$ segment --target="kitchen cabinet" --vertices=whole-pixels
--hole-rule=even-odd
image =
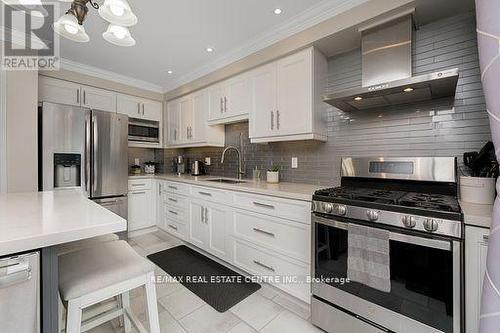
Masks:
[[[39,76],[39,101],[85,107],[97,110],[112,112],[116,112],[116,94],[110,91],[66,81],[43,76]]]
[[[488,245],[489,229],[470,226],[466,226],[465,231],[465,276],[466,306],[466,333],[474,333],[479,331],[479,319],[483,281],[486,269],[486,262]]]
[[[163,108],[161,102],[145,99],[129,95],[121,94],[117,94],[116,101],[116,108],[118,113],[125,114],[132,118],[148,120],[161,122],[162,118],[162,112]]]
[[[206,249],[208,244],[209,228],[208,223],[206,219],[206,212],[204,204],[202,201],[190,201],[190,218],[188,232],[188,240],[194,245],[202,249]]]
[[[250,135],[251,141],[256,143],[297,140],[310,140],[327,141],[324,117],[326,109],[321,97],[326,85],[327,62],[325,57],[315,48],[309,48],[297,53],[256,69],[249,73],[252,99],[250,117]]]
[[[224,124],[237,122],[247,120],[250,111],[251,101],[250,95],[251,91],[249,78],[247,73],[243,73],[213,86],[209,90],[209,103],[210,107],[208,121],[211,124]]]
[[[166,146],[178,148],[189,147],[201,147],[205,146],[224,147],[225,138],[224,125],[209,126],[207,122],[207,118],[209,110],[208,90],[202,90],[167,103],[167,121],[166,126],[168,130]]]
[[[136,180],[129,180],[128,203],[128,230],[133,231],[153,226],[156,224],[155,203],[156,199],[155,198],[156,193],[155,189],[156,183],[149,179],[140,179]]]

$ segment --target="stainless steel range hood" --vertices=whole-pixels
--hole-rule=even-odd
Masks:
[[[455,96],[458,74],[457,68],[412,77],[412,36],[413,28],[412,15],[408,14],[377,26],[366,28],[361,31],[362,35],[362,86],[325,95],[323,101],[344,111],[354,111],[395,105],[412,103]]]

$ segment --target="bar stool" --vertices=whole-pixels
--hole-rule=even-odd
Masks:
[[[67,307],[66,326],[66,333],[78,333],[87,331],[108,321],[123,316],[125,332],[129,333],[131,329],[131,323],[141,332],[147,332],[137,318],[130,310],[129,291],[139,287],[145,286],[148,319],[151,333],[160,333],[157,304],[156,291],[154,284],[154,265],[139,255],[124,241],[112,241],[97,244],[91,247],[87,247],[59,256],[59,289],[61,297]],[[110,310],[86,321],[82,325],[82,310],[88,307],[116,296],[121,297],[121,307]]]

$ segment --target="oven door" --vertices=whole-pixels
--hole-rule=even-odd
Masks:
[[[459,333],[462,325],[461,272],[462,245],[460,241],[442,238],[429,238],[402,233],[396,229],[390,229],[390,263],[391,291],[387,293],[374,289],[363,284],[351,281],[342,284],[347,278],[348,234],[347,228],[350,221],[327,218],[313,213],[313,276],[316,280],[312,287],[314,297],[354,315],[360,319],[377,324],[391,331],[409,333],[436,332]]]

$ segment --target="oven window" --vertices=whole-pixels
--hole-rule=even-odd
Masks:
[[[391,293],[386,293],[356,282],[351,282],[343,284],[331,284],[335,287],[369,301],[445,332],[453,332],[453,253],[449,251],[391,240],[390,249]],[[317,223],[315,223],[315,278],[347,278],[347,256],[348,252],[347,241],[348,231]]]

